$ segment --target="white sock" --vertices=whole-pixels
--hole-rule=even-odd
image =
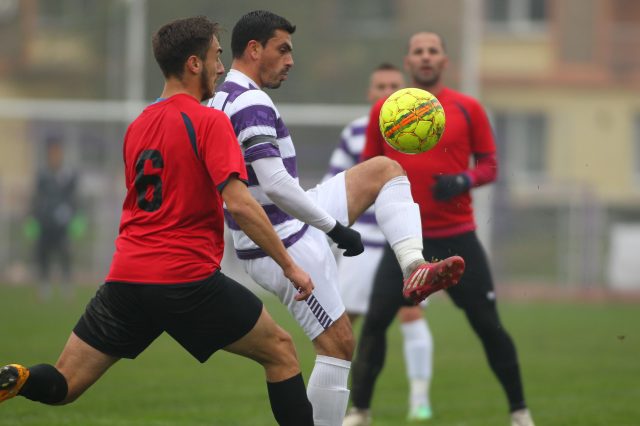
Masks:
[[[422,318],[414,321],[406,323],[402,323],[401,327],[404,339],[404,352],[407,374],[410,384],[410,407],[415,407],[421,405],[425,405],[430,406],[429,395],[429,387],[432,375],[433,367],[433,339],[426,321]]]
[[[392,245],[392,248],[400,266],[405,279],[413,272],[418,265],[425,262],[422,252],[423,248],[423,242],[421,238],[409,238]]]
[[[313,407],[314,424],[317,426],[337,426],[341,425],[345,415],[348,403],[349,393],[347,386],[351,362],[329,356],[317,355],[315,365],[308,382],[307,393],[309,399]]]
[[[376,221],[394,251],[402,269],[404,271],[413,263],[419,260],[424,260],[422,253],[422,230],[419,206],[414,201],[411,194],[410,183],[406,176],[397,176],[386,183],[381,189],[374,203]]]

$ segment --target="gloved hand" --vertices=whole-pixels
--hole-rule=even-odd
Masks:
[[[435,175],[436,182],[433,188],[434,198],[440,201],[446,201],[466,191],[472,186],[469,178],[466,174],[462,173],[461,174],[451,175]]]
[[[336,221],[335,227],[330,231],[326,233],[337,245],[339,249],[344,249],[343,255],[347,257],[357,256],[365,250],[359,233],[352,229],[343,225]]]

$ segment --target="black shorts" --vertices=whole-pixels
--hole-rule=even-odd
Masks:
[[[108,282],[102,285],[88,304],[84,313],[74,328],[74,333],[89,345],[106,354],[122,358],[135,358],[151,344],[164,330],[200,362],[204,362],[216,351],[236,341],[248,333],[255,325],[262,311],[262,302],[246,288],[217,270],[213,275],[201,281],[181,284],[139,284]]]
[[[457,306],[462,308],[466,305],[486,301],[494,302],[495,298],[494,286],[487,258],[483,248],[474,231],[455,236],[444,238],[423,238],[423,256],[428,261],[441,260],[454,255],[461,256],[465,261],[465,271],[460,282],[456,286],[450,287],[446,291]],[[387,245],[377,272],[371,297],[398,297],[402,288],[402,273],[393,251]],[[400,302],[405,306],[413,306],[412,302],[404,299]]]

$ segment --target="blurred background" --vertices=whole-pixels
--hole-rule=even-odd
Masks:
[[[286,84],[271,93],[297,145],[301,181],[306,189],[320,181],[343,125],[366,112],[365,94],[370,70],[385,60],[401,67],[408,37],[418,30],[432,30],[443,34],[451,61],[446,84],[480,98],[491,116],[499,147],[500,178],[491,188],[474,192],[481,237],[487,245],[499,290],[528,298],[562,294],[632,298],[640,293],[640,124],[640,1],[632,0],[327,0],[312,2],[270,0],[268,7],[299,26],[293,38],[295,66]],[[128,122],[161,93],[163,78],[151,55],[150,36],[160,25],[173,18],[204,14],[219,22],[225,30],[221,39],[225,67],[230,67],[230,32],[238,17],[250,10],[264,7],[264,1],[183,0],[179,2],[139,0],[0,0],[0,236],[0,283],[31,284],[38,280],[35,251],[38,228],[33,226],[33,206],[38,174],[46,166],[51,140],[61,141],[64,167],[76,174],[73,208],[68,214],[71,225],[72,280],[78,284],[98,285],[106,274],[111,258],[124,192],[121,145]]]

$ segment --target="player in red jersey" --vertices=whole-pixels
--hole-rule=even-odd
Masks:
[[[412,86],[426,90],[437,96],[445,111],[447,123],[442,139],[431,151],[417,155],[400,154],[384,142],[378,126],[378,117],[384,99],[375,104],[371,111],[366,143],[362,156],[364,160],[382,154],[399,162],[407,172],[414,200],[420,205],[425,260],[455,255],[463,257],[466,264],[466,271],[458,286],[445,289],[455,304],[464,311],[472,327],[482,342],[490,367],[500,382],[508,399],[513,426],[533,426],[533,421],[526,407],[515,346],[500,321],[497,309],[493,283],[487,258],[476,234],[470,189],[494,181],[497,175],[496,148],[490,124],[482,106],[477,100],[444,86],[440,79],[448,61],[443,41],[437,33],[421,32],[411,36],[404,65],[412,80]],[[353,364],[352,395],[353,407],[344,422],[345,426],[357,426],[370,424],[369,410],[375,381],[384,363],[385,349],[385,333],[397,310],[406,303],[400,295],[402,280],[397,263],[387,250],[383,257],[374,282],[369,310],[363,325],[356,357]],[[473,167],[469,168],[469,158],[474,158]]]
[[[154,55],[165,77],[165,85],[161,98],[143,111],[127,130],[123,149],[127,191],[111,270],[75,327],[55,366],[40,364],[29,368],[13,363],[0,369],[0,402],[18,395],[47,404],[66,404],[75,400],[121,358],[135,358],[165,331],[199,361],[204,362],[219,349],[251,358],[264,366],[273,415],[280,425],[313,425],[312,408],[307,396],[291,337],[273,321],[258,298],[245,288],[219,271],[223,249],[223,203],[245,232],[274,259],[298,291],[297,300],[307,299],[314,287],[308,274],[296,265],[287,252],[259,204],[254,200],[246,186],[247,177],[245,164],[231,124],[224,113],[200,105],[201,101],[212,96],[216,80],[223,72],[217,25],[203,16],[173,21],[160,28],[153,38]]]

